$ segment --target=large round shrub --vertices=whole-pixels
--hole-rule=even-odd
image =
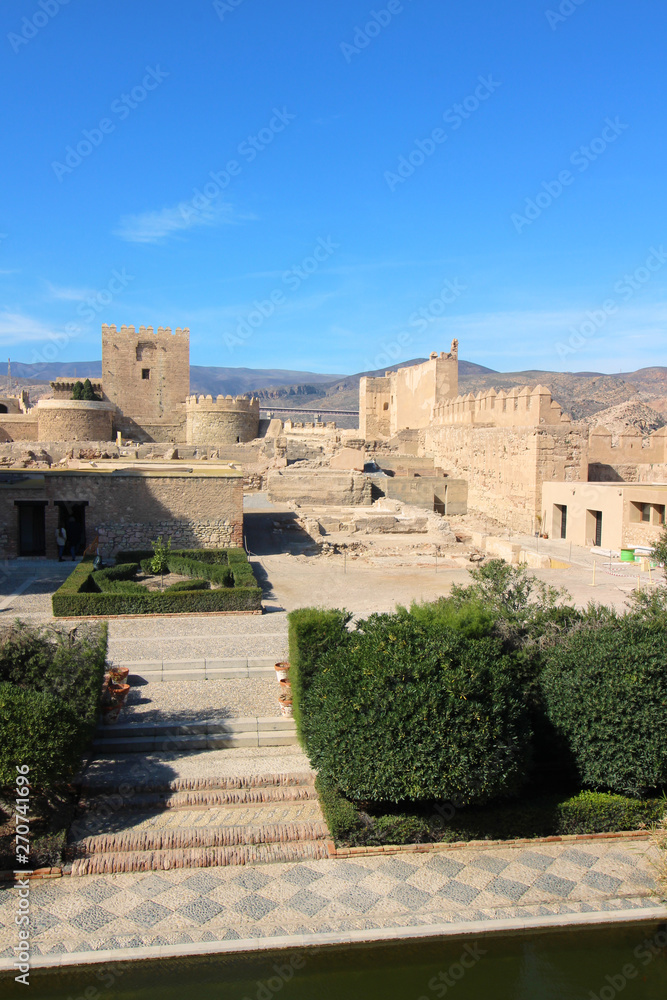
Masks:
[[[89,728],[82,725],[77,710],[58,696],[16,686],[10,683],[0,683],[0,786],[11,786],[16,780],[17,766],[28,765],[30,786],[39,792],[58,782],[69,779],[78,768],[82,755],[92,734]]]
[[[667,785],[667,629],[660,623],[650,623],[630,615],[597,627],[573,633],[549,654],[540,682],[548,718],[569,749],[578,770],[582,784],[590,788],[637,796]]]
[[[341,644],[321,656],[309,686],[301,694],[308,752],[323,781],[334,781],[347,797],[357,800],[402,802],[407,800],[448,799],[462,806],[517,792],[525,779],[530,735],[521,689],[512,676],[512,661],[503,654],[500,642],[490,637],[471,639],[435,621],[425,624],[408,615],[376,615],[366,621]]]

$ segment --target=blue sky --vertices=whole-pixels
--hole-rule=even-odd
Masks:
[[[624,370],[667,363],[667,206],[664,193],[667,10],[653,0],[469,0],[465,5],[438,0],[226,0],[7,0],[0,13],[3,179],[0,213],[0,346],[17,361],[98,359],[101,323],[190,327],[192,363],[344,373],[385,366],[445,348],[458,336],[462,357],[497,369]]]

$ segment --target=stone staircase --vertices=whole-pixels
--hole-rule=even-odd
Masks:
[[[298,741],[294,719],[279,717],[257,718],[233,718],[203,721],[194,723],[166,725],[150,723],[128,722],[109,727],[99,727],[93,743],[94,752],[101,755],[110,755],[167,751],[190,751],[244,747],[281,746],[297,745]]]
[[[302,773],[213,778],[178,778],[168,782],[142,785],[133,795],[123,783],[99,786],[84,783],[79,816],[72,827],[66,853],[74,875],[295,861],[328,857],[329,834],[320,809],[312,771]]]

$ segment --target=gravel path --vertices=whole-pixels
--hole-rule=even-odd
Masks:
[[[137,685],[131,688],[121,721],[125,724],[135,721],[139,723],[183,724],[225,718],[269,717],[278,715],[278,685],[273,676],[247,679],[195,680],[184,682],[150,682]]]

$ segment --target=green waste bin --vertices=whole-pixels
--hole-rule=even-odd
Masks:
[[[635,562],[635,552],[633,548],[621,548],[621,562]]]

